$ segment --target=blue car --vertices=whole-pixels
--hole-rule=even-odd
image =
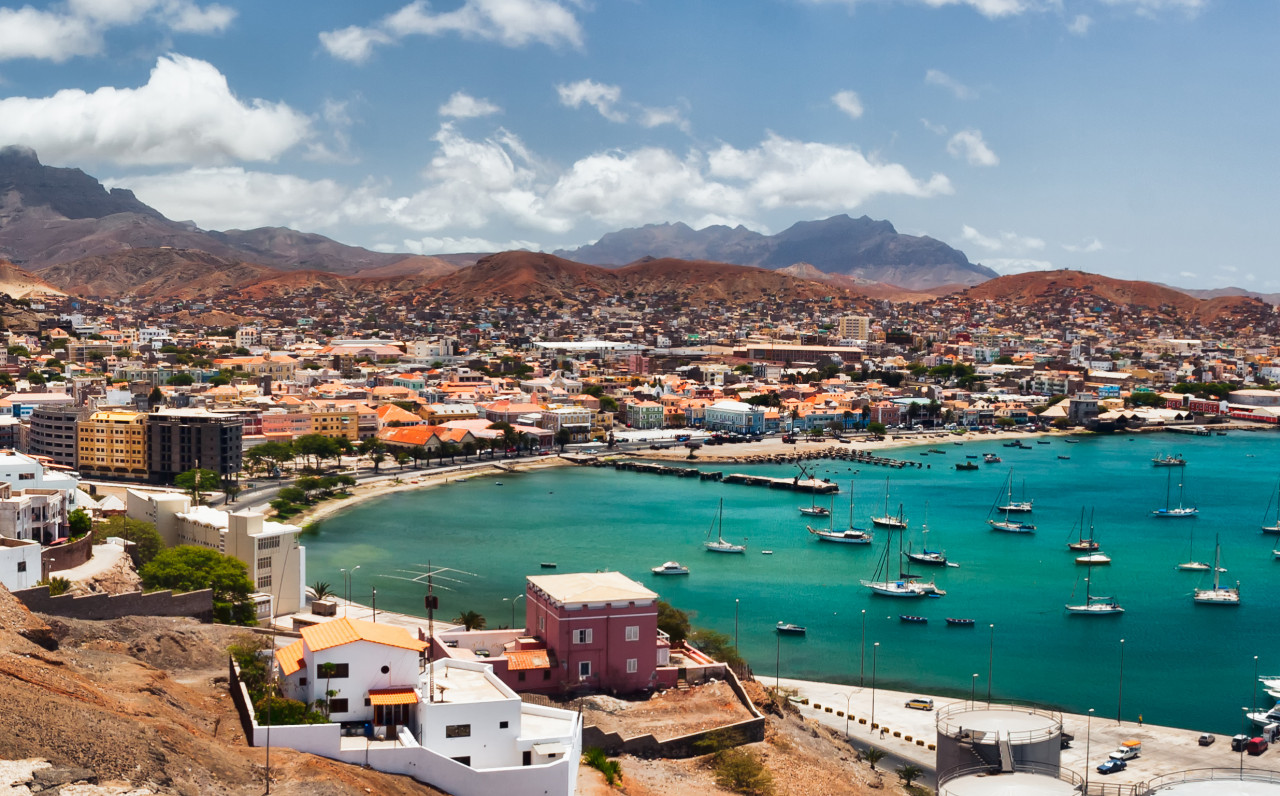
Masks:
[[[1097,766],[1097,771],[1102,774],[1108,774],[1121,771],[1127,768],[1127,761],[1119,759],[1110,759]]]

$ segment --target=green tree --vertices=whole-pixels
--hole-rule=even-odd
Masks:
[[[98,522],[93,530],[93,540],[95,544],[105,544],[108,538],[117,537],[133,543],[128,549],[135,568],[139,568],[150,562],[164,548],[164,544],[155,526],[151,523],[118,515]]]
[[[1015,426],[1016,422],[1013,418],[1007,417],[996,418],[996,425],[1007,428]]]
[[[772,777],[770,773],[756,757],[746,750],[735,748],[722,751],[716,754],[713,760],[716,784],[735,793],[746,794],[750,796],[768,796],[774,792]]]
[[[71,539],[78,539],[91,531],[93,526],[92,518],[83,508],[77,508],[68,514],[69,528]]]
[[[218,488],[220,484],[220,476],[216,472],[205,469],[192,469],[174,476],[174,485],[192,495],[193,503],[197,505],[201,503],[205,492],[212,491]]]
[[[866,426],[869,432],[874,435],[883,435],[886,430],[885,424],[878,422],[871,422]]]
[[[292,447],[293,452],[299,456],[312,458],[314,466],[319,469],[321,460],[325,459],[334,458],[339,454],[340,448],[335,440],[321,434],[314,433],[301,436],[294,440]]]
[[[194,382],[194,378],[190,373],[180,372],[171,376],[166,380],[166,384],[172,386],[191,386]]]
[[[150,392],[148,396],[148,405],[152,407],[161,406],[164,402],[164,398],[163,393],[157,385]]]
[[[485,617],[477,612],[473,611],[465,611],[452,620],[454,623],[461,624],[467,631],[484,629],[487,625],[487,621]]]
[[[572,437],[571,433],[566,428],[561,428],[556,433],[554,439],[555,442],[559,447],[562,453],[565,446],[571,441]]]
[[[911,764],[904,764],[896,769],[896,772],[904,784],[909,787],[917,779],[924,773],[921,767]]]
[[[332,697],[336,696],[339,692],[331,689],[331,680],[337,671],[337,664],[330,662],[320,664],[317,668],[317,675],[326,679],[325,697],[323,701],[323,711],[326,718],[330,717],[330,705]]]
[[[588,747],[583,754],[583,762],[587,765],[600,771],[606,779],[606,784],[612,787],[622,780],[621,766],[619,761],[609,759],[603,749],[596,747]]]
[[[681,643],[688,637],[691,631],[691,626],[688,614],[664,601],[659,600],[657,604],[658,609],[657,623],[658,629],[668,634],[673,645]]]
[[[47,579],[43,579],[38,582],[37,586],[43,585],[48,587],[48,596],[53,597],[65,594],[71,587],[71,581],[63,577],[54,577]]]
[[[315,599],[322,600],[335,594],[330,584],[325,581],[317,581],[310,586],[315,594]]]
[[[876,763],[883,759],[887,754],[885,751],[873,746],[871,746],[866,749],[862,750],[860,754],[863,760],[868,762],[873,771],[876,767]]]
[[[256,719],[260,726],[269,724],[277,726],[324,723],[329,721],[324,714],[314,711],[310,711],[304,703],[276,695],[266,695],[255,703]]]
[[[278,499],[286,501],[291,504],[309,504],[310,502],[307,491],[299,487],[294,486],[280,489],[278,493]]]
[[[182,545],[162,551],[139,571],[145,590],[169,589],[179,592],[189,592],[207,588],[213,591],[214,619],[219,623],[250,625],[256,624],[255,609],[248,596],[254,589],[244,564],[238,560],[211,549],[187,545]]]
[[[726,634],[706,628],[696,628],[689,635],[688,640],[694,644],[697,648],[715,660],[721,661],[735,668],[741,668],[745,663],[733,645],[731,637]]]

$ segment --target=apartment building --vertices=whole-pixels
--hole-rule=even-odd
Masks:
[[[170,483],[174,476],[197,467],[218,473],[224,477],[228,477],[242,470],[243,421],[237,417],[194,408],[160,410],[147,415],[148,431],[148,469],[151,480],[160,483]]]
[[[147,413],[116,409],[94,412],[86,419],[76,422],[77,446],[77,461],[80,472],[122,478],[146,478],[148,474],[147,427]]]

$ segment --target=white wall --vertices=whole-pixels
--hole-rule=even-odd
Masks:
[[[41,578],[41,545],[34,541],[15,541],[7,540],[0,544],[0,583],[11,591],[34,587]]]
[[[326,680],[318,675],[319,665],[326,663],[347,663],[350,675],[346,678],[335,678],[328,681],[328,688],[339,692],[335,698],[347,698],[349,710],[343,713],[330,713],[331,721],[371,721],[374,713],[373,707],[365,707],[364,702],[369,690],[399,687],[416,687],[419,683],[419,658],[415,651],[362,641],[356,641],[316,652],[311,655],[306,673],[308,701],[325,698]],[[380,671],[384,665],[390,670],[385,674]]]

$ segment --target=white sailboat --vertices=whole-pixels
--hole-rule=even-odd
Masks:
[[[723,508],[723,499],[720,499],[717,519],[713,521],[712,527],[708,532],[704,547],[708,551],[722,553],[745,553],[746,545],[735,545],[723,539],[722,532]],[[714,541],[710,538],[711,530],[715,530],[717,537]]]
[[[946,566],[950,565],[944,551],[930,551],[927,546],[927,538],[929,531],[927,521],[928,504],[926,502],[924,519],[922,526],[922,550],[918,553],[913,551],[910,544],[906,556],[909,560],[925,565]]]
[[[941,596],[944,592],[938,589],[933,582],[919,582],[900,571],[898,577],[894,578],[890,569],[894,534],[890,531],[885,546],[872,579],[859,581],[862,585],[874,593],[882,596],[904,598],[916,598],[931,595]],[[901,540],[899,537],[897,565],[901,571],[902,557]]]
[[[889,478],[886,477],[884,510],[881,516],[872,516],[870,519],[874,525],[895,530],[906,530],[908,526],[908,522],[904,516],[902,504],[900,502],[897,515],[890,514],[889,509]]]
[[[1010,477],[1007,500],[1005,505],[998,507],[998,510],[1007,513],[1028,513],[1033,511],[1033,501],[1029,501],[1025,499],[1025,480],[1023,481],[1022,490],[1022,500],[1016,501],[1012,500],[1012,480]]]
[[[1013,502],[1011,498],[1012,476],[1012,467],[1007,479],[1008,500],[1004,506],[998,508],[999,495],[993,505],[987,521],[992,530],[1010,533],[1033,533],[1037,527],[1033,524],[1010,519],[1009,505]],[[1003,520],[994,519],[991,515],[998,509],[1004,512]],[[1007,491],[1002,489],[1001,493]]]
[[[811,494],[813,495],[810,507],[799,507],[799,510],[802,515],[820,517],[831,517],[832,511],[826,507],[821,507],[816,505],[816,492]]]
[[[1195,589],[1193,600],[1197,603],[1219,605],[1240,605],[1239,584],[1238,580],[1235,587],[1228,588],[1220,587],[1219,578],[1221,570],[1220,565],[1220,544],[1215,543],[1215,555],[1213,585],[1212,589]]]
[[[1074,541],[1068,541],[1067,546],[1069,550],[1076,552],[1091,553],[1099,550],[1100,545],[1093,537],[1093,524],[1092,519],[1093,515],[1091,510],[1089,528],[1089,537],[1085,537],[1084,510],[1082,506],[1080,519],[1076,529],[1078,529],[1077,539]]]
[[[1266,525],[1266,512],[1264,512],[1263,524],[1261,528],[1263,534],[1280,535],[1280,482],[1278,482],[1277,489],[1277,495],[1274,500],[1276,507],[1276,513],[1274,522],[1270,525]]]
[[[1123,613],[1125,609],[1112,597],[1095,596],[1089,593],[1091,585],[1091,567],[1085,578],[1086,600],[1085,604],[1066,605],[1065,610],[1072,615],[1090,615],[1094,616],[1107,615],[1114,615]]]
[[[1164,508],[1152,510],[1151,515],[1157,518],[1182,518],[1198,516],[1198,509],[1194,507],[1187,507],[1183,505],[1183,492],[1184,484],[1180,480],[1179,489],[1179,503],[1177,508],[1172,508],[1170,503],[1171,487],[1171,477],[1173,470],[1169,468],[1168,473],[1166,493],[1166,504]]]
[[[1189,556],[1187,561],[1177,564],[1176,569],[1184,571],[1208,571],[1211,567],[1208,563],[1199,561],[1194,558],[1194,526],[1193,524],[1189,539]]]
[[[850,544],[870,544],[874,537],[865,529],[856,527],[854,523],[854,493],[853,484],[851,480],[850,491],[849,527],[842,531],[835,531],[831,524],[827,530],[814,529],[810,526],[806,526],[809,533],[817,537],[821,541]]]

